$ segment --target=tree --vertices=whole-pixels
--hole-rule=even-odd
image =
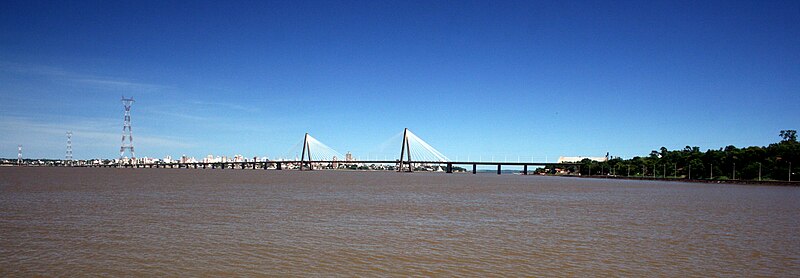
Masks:
[[[781,130],[780,132],[780,136],[782,139],[782,141],[795,142],[797,142],[797,139],[796,130]]]

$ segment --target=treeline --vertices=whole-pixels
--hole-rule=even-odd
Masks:
[[[781,141],[765,147],[754,146],[743,148],[738,148],[732,145],[716,150],[708,150],[703,152],[697,147],[687,146],[681,150],[669,150],[663,147],[658,150],[654,150],[646,157],[634,157],[630,159],[613,158],[605,162],[598,162],[587,159],[581,160],[581,165],[568,167],[569,172],[584,175],[605,175],[671,178],[708,179],[721,180],[735,179],[746,180],[788,180],[797,181],[800,155],[800,143],[798,143],[795,130],[784,130],[780,132]],[[554,174],[556,169],[545,169]]]

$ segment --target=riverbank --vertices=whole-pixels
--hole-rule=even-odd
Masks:
[[[656,181],[684,182],[689,183],[725,184],[755,185],[784,186],[800,186],[800,181],[786,181],[764,180],[760,181],[754,180],[716,180],[696,179],[674,178],[643,177],[610,176],[608,175],[569,175],[565,177],[589,178],[606,179],[636,180],[641,180],[645,181],[649,180]]]

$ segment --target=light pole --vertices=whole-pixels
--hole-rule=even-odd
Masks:
[[[736,178],[736,169],[735,165],[736,166],[734,162],[733,165],[733,172],[732,176],[735,181]]]
[[[762,180],[761,176],[762,172],[761,170],[762,164],[761,162],[758,162],[759,166],[759,171],[758,180],[760,181]]]
[[[714,180],[713,179],[713,164],[710,164],[711,168],[710,166],[710,179]]]
[[[688,167],[688,174],[687,178],[690,179],[691,179],[691,164],[689,164]]]
[[[628,165],[627,170],[627,176],[630,176],[630,165]]]
[[[792,163],[790,160],[789,165],[789,176],[788,181],[791,182],[792,168]]]

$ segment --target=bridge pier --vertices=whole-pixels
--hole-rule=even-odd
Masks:
[[[528,165],[524,165],[523,170],[523,175],[528,175]]]
[[[477,173],[477,164],[472,164],[472,173],[475,174]]]
[[[276,169],[278,170],[282,170],[282,163],[280,162],[277,163],[277,167]]]
[[[452,168],[452,163],[447,163],[447,168],[446,172],[448,173],[452,173],[453,166]]]
[[[497,164],[497,174],[500,175],[501,175],[501,164]]]

